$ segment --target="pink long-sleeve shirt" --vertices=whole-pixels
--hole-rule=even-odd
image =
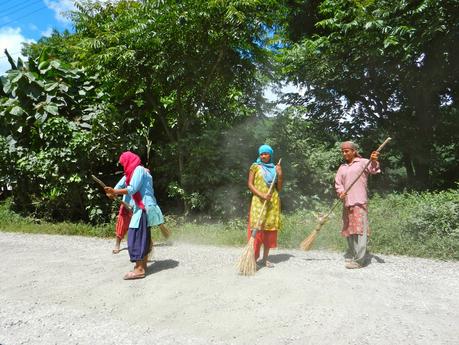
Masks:
[[[380,173],[379,162],[375,161],[370,163],[361,176],[348,192],[345,198],[345,206],[350,207],[356,205],[364,205],[368,203],[367,186],[368,175]],[[338,195],[346,190],[363,170],[368,161],[368,159],[357,157],[350,163],[345,163],[340,166],[335,177],[335,189]]]

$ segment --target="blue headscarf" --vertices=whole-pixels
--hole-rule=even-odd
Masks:
[[[272,148],[268,145],[265,144],[261,146],[260,147],[258,151],[259,156],[262,154],[262,153],[266,153],[270,154],[270,160],[268,163],[264,163],[261,159],[260,157],[258,157],[258,158],[255,163],[259,165],[261,167],[263,175],[263,179],[269,187],[276,175],[275,166],[273,162],[274,156],[274,152]]]

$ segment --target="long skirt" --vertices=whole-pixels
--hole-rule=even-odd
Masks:
[[[343,237],[347,237],[351,235],[362,235],[365,233],[370,236],[370,230],[368,218],[368,210],[367,205],[356,205],[351,207],[343,207],[343,211],[342,215],[343,225],[341,233]]]
[[[123,206],[125,205],[121,205],[119,211],[117,218],[117,222],[115,228],[116,237],[120,239],[121,240],[123,239],[128,230],[130,221],[132,216],[132,212],[130,212]]]
[[[142,212],[138,228],[129,228],[128,233],[128,250],[131,262],[141,261],[151,250],[151,232],[149,227],[147,227],[147,216],[145,211]]]
[[[265,249],[270,248],[276,248],[277,246],[277,231],[275,230],[271,231],[263,230],[258,230],[255,236],[254,243],[255,259],[257,260],[259,258],[260,254],[261,245],[263,245]],[[249,240],[252,234],[252,232],[250,228],[249,227],[247,234],[248,240]]]
[[[355,205],[355,206],[343,208],[343,227],[341,232],[342,236],[346,237],[348,246],[347,255],[350,259],[364,266],[367,254],[367,241],[370,234],[370,230],[368,218],[368,212],[367,205]]]
[[[277,235],[278,231],[277,230],[258,230],[255,236],[254,243],[255,259],[257,260],[259,258],[260,254],[261,245],[263,245],[265,249],[269,248],[269,249],[277,247]],[[251,219],[251,214],[252,212],[250,208],[249,213],[249,219],[247,229],[247,237],[249,241],[252,234]],[[276,222],[279,223],[279,221]]]

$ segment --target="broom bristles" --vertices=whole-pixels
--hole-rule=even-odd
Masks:
[[[160,230],[162,234],[164,237],[164,238],[168,239],[169,238],[171,234],[171,230],[164,225],[163,224],[160,226]]]
[[[239,274],[242,275],[246,276],[253,275],[255,274],[257,269],[254,250],[254,241],[253,237],[251,237],[248,242],[239,260],[238,265]]]
[[[312,246],[317,236],[318,232],[317,230],[313,230],[309,236],[301,242],[300,247],[301,249],[305,251],[309,250]]]
[[[326,216],[321,216],[319,217],[319,221],[315,228],[308,237],[303,240],[300,245],[300,248],[305,251],[309,250],[312,246],[317,236],[323,225],[327,222],[328,218],[328,215],[324,215]]]

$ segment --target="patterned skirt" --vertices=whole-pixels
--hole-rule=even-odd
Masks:
[[[366,204],[362,205],[356,205],[349,207],[343,207],[342,220],[343,218],[343,227],[341,232],[342,236],[347,237],[351,235],[363,235],[364,231],[368,235],[370,235],[370,229],[368,219],[368,209]]]

